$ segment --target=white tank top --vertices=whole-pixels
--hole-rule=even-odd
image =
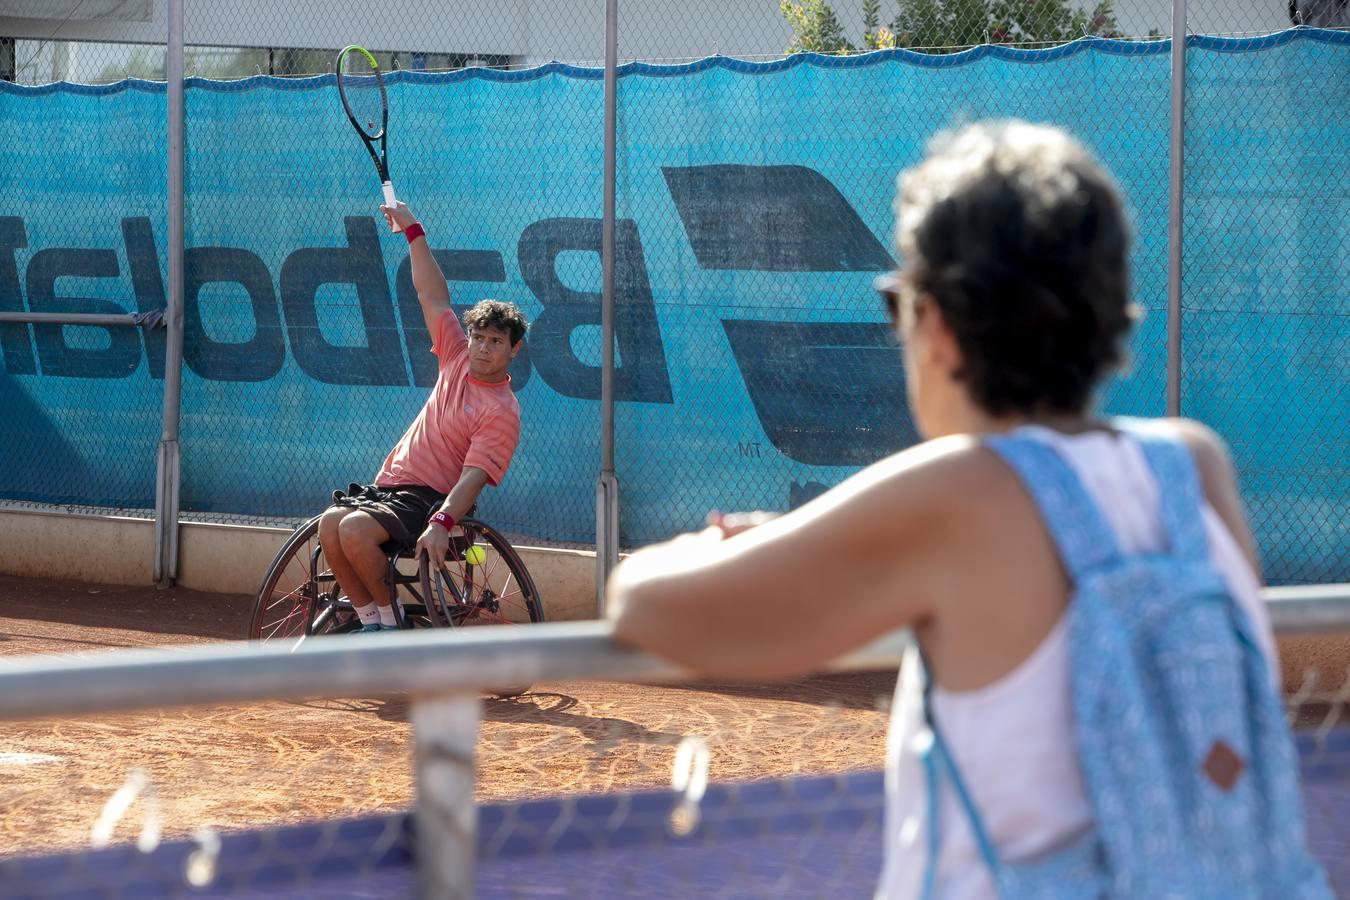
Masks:
[[[1071,725],[1066,621],[1062,617],[1039,646],[1007,676],[974,691],[952,692],[935,685],[930,698],[946,741],[1001,858],[1014,861],[1036,857],[1072,840],[1091,825],[1091,812],[1082,788]],[[917,652],[909,652],[901,670],[892,711],[887,758],[885,860],[878,898],[918,898],[927,864],[928,820],[923,766],[916,752],[927,738]],[[1037,426],[1024,426],[1013,433],[1052,445],[1071,466],[1126,553],[1161,550],[1164,538],[1158,512],[1158,489],[1138,444],[1126,435],[1098,432],[1068,436]],[[943,782],[939,799],[940,845],[934,895],[942,900],[993,900],[997,895],[951,785]],[[1278,676],[1273,636],[1256,577],[1237,543],[1208,503],[1202,509],[1211,560],[1252,622],[1275,682]]]

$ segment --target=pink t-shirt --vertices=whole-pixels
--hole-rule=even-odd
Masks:
[[[519,436],[519,408],[508,378],[498,383],[481,382],[469,375],[468,340],[453,310],[448,310],[438,319],[432,350],[439,359],[439,374],[425,405],[387,457],[374,481],[377,486],[423,485],[448,494],[468,465],[485,470],[490,483],[497,486],[509,464]]]

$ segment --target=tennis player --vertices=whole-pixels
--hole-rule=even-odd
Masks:
[[[484,299],[465,313],[463,328],[450,307],[448,285],[428,245],[424,230],[402,201],[393,207],[379,207],[388,222],[399,225],[409,244],[412,278],[440,370],[427,402],[386,458],[370,485],[352,484],[347,492],[334,493],[334,504],[321,517],[319,540],[331,569],[352,602],[366,632],[397,628],[386,579],[387,559],[381,545],[390,542],[412,547],[438,561],[447,554],[451,528],[472,509],[484,485],[497,485],[509,466],[519,435],[519,407],[510,386],[509,364],[519,351],[528,323],[514,304]]]
[[[1049,449],[1077,478],[1118,545],[1131,555],[1159,552],[1167,540],[1159,485],[1146,462],[1145,437],[1088,414],[1094,390],[1119,363],[1134,311],[1128,297],[1128,227],[1117,188],[1082,147],[1060,130],[1014,122],[973,125],[935,139],[926,159],[898,179],[896,244],[905,269],[878,282],[902,347],[909,405],[924,443],[880,461],[790,514],[714,518],[707,529],[635,553],[615,569],[606,596],[618,640],[663,656],[703,676],[760,679],[809,673],[846,651],[901,626],[912,626],[931,682],[926,698],[920,672],[901,672],[891,726],[885,871],[879,896],[997,897],[993,867],[948,784],[934,797],[917,757],[930,736],[924,714],[935,720],[989,834],[990,852],[1006,864],[1038,860],[1097,828],[1079,769],[1070,705],[1070,643],[1065,621],[1072,583],[1047,524],[1018,472],[990,445],[1009,438]],[[1225,445],[1211,430],[1190,420],[1151,422],[1159,435],[1189,451],[1200,486],[1195,496],[1209,563],[1247,619],[1263,657],[1253,663],[1259,693],[1278,709],[1274,641],[1261,599],[1258,564]],[[1254,762],[1215,751],[1213,779],[1235,779]],[[1319,896],[1316,866],[1298,861],[1314,891],[1279,896]],[[1055,896],[1097,896],[1087,884],[1068,883]],[[1289,840],[1298,843],[1302,824],[1290,822]]]

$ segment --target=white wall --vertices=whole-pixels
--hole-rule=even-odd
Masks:
[[[107,584],[152,585],[153,520],[108,515],[70,514],[54,511],[0,508],[0,574]],[[200,523],[180,523],[178,586],[212,592],[253,595],[277,550],[290,533],[287,529]],[[596,617],[596,566],[594,552],[517,546],[543,598],[546,616],[550,621],[570,621]]]
[[[151,14],[152,0],[0,0],[0,17],[35,19],[50,22],[76,22],[100,20],[133,22],[149,20]]]

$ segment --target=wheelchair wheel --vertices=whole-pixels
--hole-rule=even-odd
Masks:
[[[507,540],[494,529],[479,520],[466,518],[458,524],[463,536],[452,536],[450,555],[437,565],[428,565],[426,560],[418,561],[421,587],[429,618],[439,627],[462,627],[486,625],[537,623],[545,620],[543,605],[534,583],[522,560]],[[481,559],[474,561],[481,550]]]
[[[278,552],[263,579],[255,600],[249,633],[250,639],[297,638],[304,636],[351,631],[359,627],[360,623],[349,602],[342,597],[336,578],[326,564],[318,536],[320,516],[316,516],[295,530]]]
[[[543,605],[531,576],[516,551],[502,535],[481,521],[467,517],[458,524],[463,535],[452,536],[447,559],[430,566],[425,558],[418,561],[422,593],[428,618],[438,627],[461,627],[536,623],[544,621]],[[527,693],[530,683],[495,687],[487,692],[501,699]],[[482,553],[470,552],[474,546]]]

